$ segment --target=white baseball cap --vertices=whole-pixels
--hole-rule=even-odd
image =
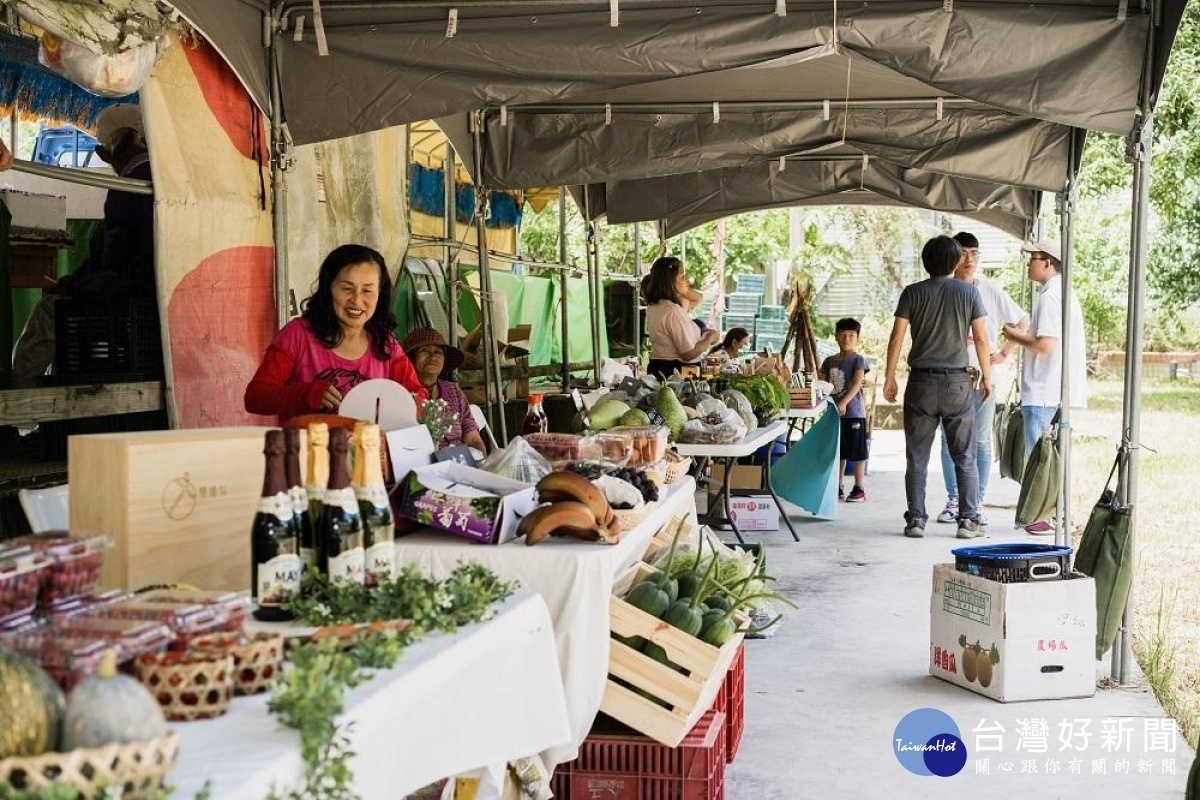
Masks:
[[[1021,252],[1030,253],[1041,252],[1045,253],[1057,261],[1061,263],[1061,248],[1058,242],[1047,240],[1038,240],[1038,241],[1024,245]]]
[[[105,146],[111,145],[112,139],[119,130],[128,128],[135,131],[144,138],[144,126],[140,109],[137,105],[125,103],[118,103],[105,108],[98,117],[96,123],[96,139]]]

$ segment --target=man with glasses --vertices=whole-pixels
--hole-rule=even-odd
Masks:
[[[979,242],[976,236],[968,232],[959,232],[953,237],[961,246],[963,255],[955,269],[954,278],[976,286],[987,314],[984,320],[988,338],[987,347],[990,352],[990,364],[994,367],[1005,362],[1016,344],[1006,340],[1000,349],[996,349],[1002,322],[1013,322],[1020,331],[1028,330],[1030,320],[1021,308],[999,285],[982,275],[979,269],[980,257]],[[985,399],[977,390],[974,394],[976,443],[975,455],[978,472],[978,508],[983,509],[992,464],[992,428],[995,412],[995,393]],[[936,519],[940,523],[954,523],[958,517],[958,483],[944,429],[941,436],[941,458],[943,477],[947,494],[946,506]],[[979,361],[972,336],[967,343],[970,375],[977,381],[981,373]]]
[[[1027,349],[1021,376],[1021,396],[1025,451],[1027,456],[1048,428],[1055,413],[1062,401],[1062,349],[1059,344],[1063,333],[1062,304],[1061,251],[1058,243],[1044,240],[1022,248],[1022,252],[1028,254],[1028,278],[1043,287],[1034,302],[1032,323],[1028,331],[1020,331],[1015,326],[1005,325],[1003,335],[1007,340]],[[1077,297],[1072,293],[1070,297],[1069,375],[1070,407],[1086,407],[1086,353],[1082,310]],[[1024,528],[1031,535],[1052,535],[1055,531],[1054,520],[1040,520]]]

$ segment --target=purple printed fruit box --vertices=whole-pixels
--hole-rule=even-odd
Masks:
[[[442,463],[414,469],[406,476],[398,512],[404,518],[437,530],[485,544],[502,544],[514,538],[520,518],[536,506],[533,486],[453,462]]]

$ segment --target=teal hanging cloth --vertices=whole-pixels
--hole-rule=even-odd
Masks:
[[[773,464],[771,472],[772,486],[778,496],[820,517],[832,519],[837,517],[837,502],[838,470],[840,455],[840,416],[832,400],[827,400],[825,412],[809,429],[800,440],[790,446],[787,453]]]

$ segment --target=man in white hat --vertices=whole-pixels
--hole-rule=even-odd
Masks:
[[[1021,380],[1021,398],[1026,458],[1049,426],[1062,401],[1062,366],[1063,350],[1060,344],[1064,329],[1062,309],[1061,251],[1058,243],[1042,240],[1021,248],[1027,257],[1029,279],[1043,287],[1035,300],[1030,328],[1024,332],[1007,323],[1003,329],[1004,338],[1026,348]],[[1070,297],[1069,357],[1069,407],[1086,407],[1086,353],[1082,309],[1073,292]],[[1052,535],[1055,531],[1054,520],[1041,520],[1025,527],[1026,532],[1035,535]]]
[[[55,334],[55,302],[60,297],[155,298],[153,196],[112,189],[107,194],[104,206],[104,221],[91,238],[88,261],[46,293],[33,310],[13,350],[13,383],[15,388],[32,388],[54,361],[56,349]],[[148,180],[152,177],[140,108],[135,105],[122,103],[109,106],[99,116],[96,124],[97,154],[111,165],[120,177]]]

